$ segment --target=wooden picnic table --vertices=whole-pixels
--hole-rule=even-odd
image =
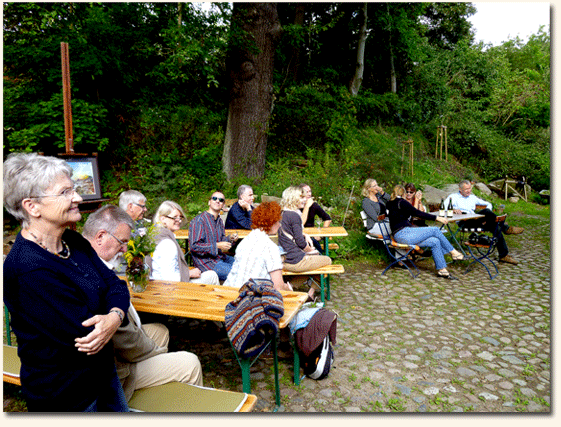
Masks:
[[[348,236],[348,233],[344,227],[338,226],[331,226],[329,227],[308,227],[304,228],[304,233],[312,237],[319,238],[324,238],[325,255],[329,256],[329,248],[328,241],[330,237],[344,237]],[[246,238],[252,230],[240,229],[226,229],[224,233],[228,236],[233,234],[237,234],[239,239]],[[188,240],[189,236],[189,229],[182,229],[174,232],[177,240]],[[276,237],[276,235],[272,235],[271,237]]]
[[[240,290],[232,287],[182,282],[171,282],[150,280],[144,292],[136,293],[129,287],[131,302],[137,311],[197,319],[217,321],[225,321],[225,309],[227,304],[237,298]],[[279,328],[287,327],[300,308],[307,299],[307,293],[292,291],[280,291],[283,297],[284,309],[284,314],[279,323]],[[238,357],[237,352],[233,349],[242,371],[243,392],[251,394],[250,369],[252,361]],[[275,334],[272,341],[275,377],[276,404],[280,407],[280,390],[278,374],[277,338]],[[298,351],[294,348],[294,380],[297,386],[300,380],[299,373],[300,369]],[[119,278],[126,280],[125,276]]]

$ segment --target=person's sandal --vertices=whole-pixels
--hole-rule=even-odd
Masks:
[[[440,270],[441,271],[437,271],[437,277],[438,277],[450,280],[457,280],[457,278],[452,275],[446,270],[444,268],[444,271]]]
[[[452,258],[453,261],[460,261],[464,260],[464,255],[458,251],[454,250],[456,251],[451,251],[450,254]]]

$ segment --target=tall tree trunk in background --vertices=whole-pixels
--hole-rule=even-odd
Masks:
[[[288,75],[292,80],[293,82],[297,82],[299,80],[299,76],[300,66],[302,54],[302,43],[297,42],[293,44],[291,59],[289,65]],[[297,3],[295,12],[294,25],[302,27],[304,24],[305,3]]]
[[[364,61],[365,47],[367,36],[367,3],[364,3],[362,10],[363,12],[363,20],[360,31],[359,36],[357,51],[357,59],[355,72],[350,85],[350,92],[352,96],[356,96],[360,89],[363,78],[364,68]]]
[[[397,93],[396,70],[395,72],[394,58],[392,42],[392,20],[389,7],[389,4],[386,4],[387,8],[388,19],[389,35],[389,43],[390,65],[391,93]]]
[[[241,175],[260,178],[264,175],[268,127],[273,102],[273,73],[275,42],[280,32],[280,23],[278,17],[276,3],[235,3],[232,18],[232,37],[229,43],[229,49],[227,67],[230,79],[230,98],[223,156],[223,169],[228,179]]]

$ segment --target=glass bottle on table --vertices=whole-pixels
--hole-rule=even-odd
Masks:
[[[448,204],[447,211],[447,216],[449,217],[453,217],[454,212],[453,211],[453,205],[451,199],[450,199]]]
[[[441,199],[440,208],[439,207],[439,212],[438,216],[442,217],[446,216],[445,213],[444,199]]]

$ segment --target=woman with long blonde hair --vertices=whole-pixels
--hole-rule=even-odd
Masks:
[[[318,254],[308,236],[303,233],[302,213],[300,209],[304,208],[307,199],[300,187],[292,186],[284,190],[281,201],[281,206],[283,210],[282,215],[281,226],[278,232],[278,237],[279,243],[286,252],[284,263],[284,269],[288,271],[297,272],[303,272],[313,270],[327,265],[331,265],[332,261],[330,257]],[[310,297],[313,297],[313,291],[320,289],[316,284],[310,291]]]

